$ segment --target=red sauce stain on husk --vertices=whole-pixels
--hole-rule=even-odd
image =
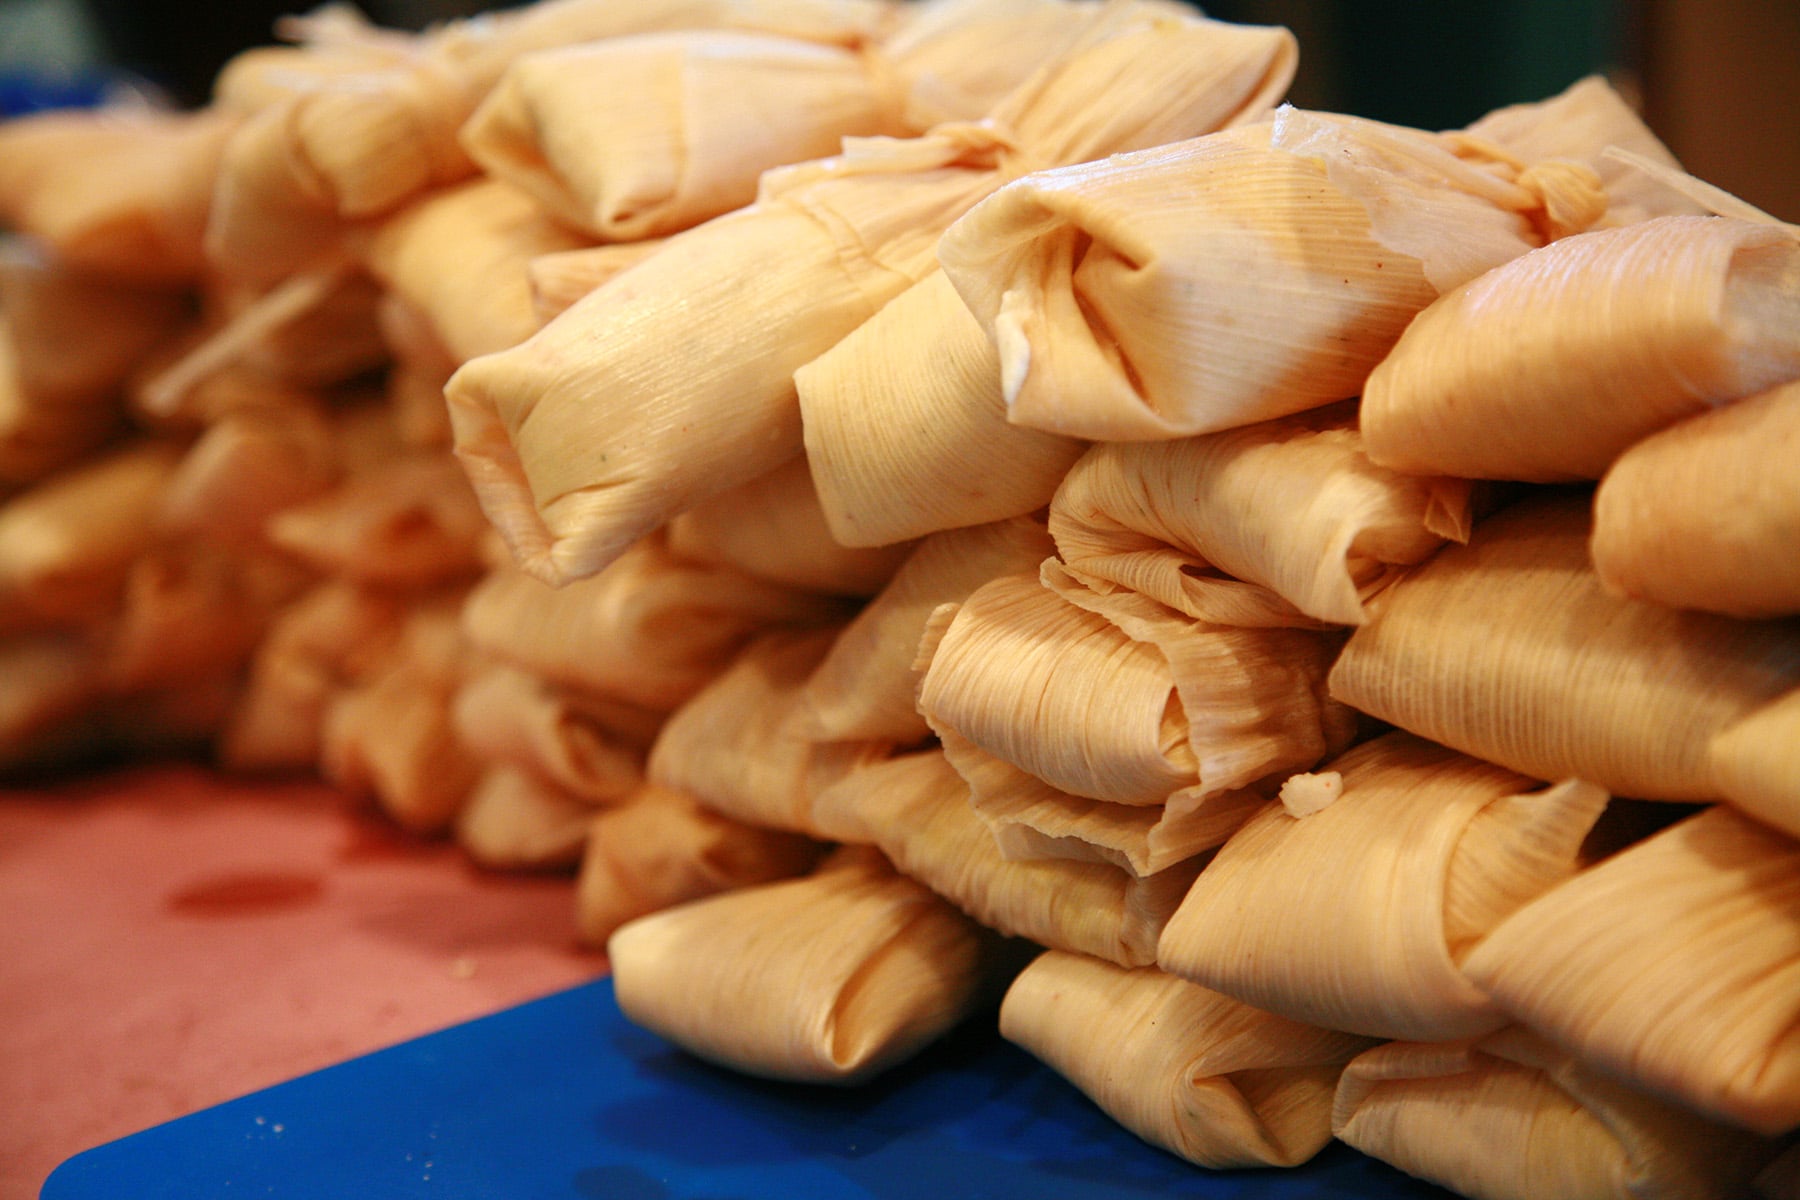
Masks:
[[[165,900],[166,910],[182,916],[211,918],[256,915],[296,908],[315,902],[323,893],[323,882],[317,875],[299,873],[259,872],[216,876],[197,882],[168,895]]]

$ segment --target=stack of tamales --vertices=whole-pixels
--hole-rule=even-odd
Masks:
[[[862,1081],[981,1013],[1145,1139],[1204,1167],[1296,1165],[1334,1138],[1475,1198],[1792,1196],[1800,1155],[1800,620],[1800,233],[1691,178],[1602,81],[1441,134],[1279,105],[1298,53],[1285,30],[1225,25],[1161,0],[556,0],[408,35],[323,9],[228,66],[206,111],[58,113],[0,127],[0,607],[0,762],[7,770],[199,746],[236,771],[313,770],[493,867],[574,869],[582,934],[608,949],[624,1010],[700,1055],[776,1079]]]

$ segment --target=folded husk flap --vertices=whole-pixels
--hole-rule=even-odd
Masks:
[[[662,715],[625,704],[588,697],[507,665],[493,663],[474,667],[456,695],[453,713],[457,733],[470,752],[483,760],[521,768],[590,803],[621,802],[641,789],[648,747],[662,721]]]
[[[384,586],[427,588],[478,576],[483,565],[478,546],[486,526],[462,472],[450,457],[423,452],[396,457],[383,466],[355,474],[325,494],[284,508],[265,523],[268,540],[324,573],[341,575]]]
[[[607,946],[618,1004],[628,1017],[703,1057],[746,1072],[783,1080],[843,1084],[859,1082],[904,1060],[998,995],[1012,973],[1014,955],[1002,942],[920,884],[897,873],[873,850],[845,851],[810,877],[746,888],[693,902],[633,921],[614,932]]]
[[[1800,683],[1800,627],[1791,622],[1748,622],[1623,599],[1604,591],[1588,559],[1588,496],[1556,491],[1518,504],[1478,524],[1468,546],[1450,546],[1383,592],[1373,607],[1373,619],[1352,634],[1330,675],[1330,691],[1337,700],[1425,737],[1539,779],[1583,778],[1620,795],[1659,800],[1706,800],[1719,795],[1706,766],[1707,744],[1715,732]]]
[[[1311,1027],[1254,1009],[1228,997],[1148,967],[1130,970],[1081,955],[1051,950],[1039,956],[1013,981],[1000,1010],[1000,1032],[1075,1084],[1111,1116],[1140,1137],[1193,1163],[1212,1168],[1292,1166],[1310,1159],[1330,1141],[1332,1097],[1341,1066],[1370,1044],[1368,1039]]]
[[[1535,781],[1398,732],[1351,749],[1325,766],[1343,777],[1343,795],[1316,813],[1296,819],[1277,802],[1267,805],[1220,848],[1163,932],[1158,954],[1161,969],[1296,1020],[1383,1038],[1442,1041],[1489,1032],[1506,1023],[1507,1016],[1463,976],[1457,964],[1505,916],[1574,873],[1583,839],[1608,802],[1604,791],[1575,780],[1539,791]]]
[[[1599,1070],[1710,1115],[1772,1136],[1800,1127],[1800,843],[1717,805],[1605,860],[1520,910],[1495,930],[1463,963],[1469,977],[1515,1017]]]
[[[473,786],[454,818],[454,832],[457,842],[478,864],[499,869],[555,869],[573,866],[581,860],[594,809],[588,802],[538,775],[511,765],[489,765]]]
[[[1476,1040],[1437,1044],[1393,1043],[1372,1049],[1350,1063],[1339,1082],[1332,1124],[1337,1137],[1408,1172],[1481,1200],[1727,1200],[1736,1196],[1777,1148],[1743,1132],[1697,1118],[1692,1114],[1597,1076],[1579,1061],[1515,1026]]]

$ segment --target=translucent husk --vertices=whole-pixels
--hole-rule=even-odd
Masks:
[[[670,550],[685,559],[730,567],[771,583],[835,595],[869,597],[880,591],[912,550],[910,543],[877,548],[849,548],[836,543],[829,531],[804,457],[797,457],[768,474],[706,500],[670,521],[667,534]]]
[[[1740,1131],[1721,1126],[1598,1077],[1580,1062],[1515,1026],[1478,1040],[1436,1044],[1393,1043],[1372,1049],[1350,1063],[1339,1082],[1332,1124],[1337,1137],[1414,1175],[1484,1200],[1722,1200],[1737,1196],[1775,1148]]]
[[[479,864],[498,869],[534,869],[571,867],[580,861],[594,809],[591,805],[532,772],[508,765],[489,765],[476,782],[455,817],[454,834],[459,845]]]
[[[576,920],[583,943],[602,946],[614,931],[630,920],[706,896],[804,874],[814,865],[823,848],[807,837],[734,821],[678,792],[648,784],[623,805],[601,811],[592,818],[576,890]]]
[[[652,782],[686,793],[715,810],[742,822],[819,835],[811,816],[816,793],[839,778],[887,756],[892,747],[886,742],[816,741],[803,732],[807,711],[800,705],[804,683],[835,637],[835,630],[818,630],[800,634],[773,634],[757,640],[704,689],[671,715],[652,749],[648,769]]]
[[[1715,734],[1708,747],[1707,758],[1712,778],[1722,797],[1743,812],[1794,837],[1800,837],[1800,690],[1793,691],[1754,711]]]
[[[290,506],[269,518],[265,530],[270,541],[323,573],[341,575],[378,585],[419,588],[477,576],[483,565],[478,545],[487,526],[455,460],[438,454],[415,452],[380,467],[356,473],[323,495]]]
[[[1567,238],[1523,256],[1442,297],[1420,315],[1369,379],[1360,412],[1370,458],[1401,471],[1541,481],[1599,478],[1621,451],[1657,430],[1718,405],[1800,377],[1800,238],[1778,226],[1720,217],[1674,216]]]
[[[1451,546],[1382,593],[1370,622],[1354,632],[1330,674],[1330,691],[1337,700],[1438,742],[1540,779],[1584,778],[1619,795],[1661,800],[1705,800],[1718,796],[1705,760],[1712,735],[1800,682],[1800,632],[1790,623],[1740,621],[1618,598],[1604,591],[1588,559],[1587,496],[1555,492],[1517,505],[1479,524],[1468,546]]]
[[[514,569],[498,569],[473,591],[463,617],[470,643],[494,657],[570,687],[666,712],[688,699],[716,675],[755,634],[772,626],[829,624],[844,617],[842,602],[764,584],[731,570],[688,563],[672,556],[659,536],[642,541],[614,565],[591,579],[555,589]]]
[[[1201,867],[1195,859],[1142,879],[1109,865],[1065,859],[1008,860],[969,802],[970,788],[939,750],[900,756],[853,773],[819,793],[811,817],[822,833],[836,840],[877,845],[906,875],[919,880],[987,926],[1053,948],[1085,954],[1127,967],[1153,964],[1158,936]]]
[[[152,539],[152,531],[162,496],[179,460],[181,448],[172,442],[142,440],[75,466],[0,504],[0,608],[26,608],[44,625],[69,625],[101,620],[115,609],[130,564]]]
[[[1800,1126],[1800,843],[1717,805],[1613,856],[1520,910],[1493,932],[1463,963],[1467,976],[1520,1021],[1567,1048],[1596,1069],[1719,1118],[1773,1136]]]
[[[287,508],[321,495],[339,479],[339,467],[328,420],[315,406],[281,405],[230,412],[209,426],[184,454],[163,494],[158,524],[171,533],[202,536],[227,545],[260,539],[268,519]]]
[[[1467,481],[1399,475],[1368,463],[1350,411],[1331,409],[1168,443],[1096,445],[1071,469],[1050,506],[1049,528],[1070,574],[1097,591],[1136,591],[1195,618],[1241,624],[1305,624],[1304,618],[1349,625],[1364,623],[1364,601],[1392,581],[1401,568],[1429,557],[1447,537],[1466,541],[1471,522]],[[1266,603],[1266,615],[1244,610],[1259,601]],[[1261,597],[1245,587],[1246,581],[1268,591]]]
[[[886,740],[898,745],[917,744],[930,736],[930,728],[917,710],[914,660],[931,612],[940,604],[961,601],[982,584],[999,576],[1033,569],[1054,551],[1041,523],[1023,517],[1010,520],[932,535],[918,543],[886,587],[847,625],[805,685],[803,701],[812,714],[803,728],[819,740]]]
[[[1595,496],[1591,553],[1603,584],[1611,591],[1656,603],[1754,618],[1800,613],[1800,556],[1792,552],[1800,531],[1800,480],[1791,468],[1800,452],[1800,383],[1794,383],[1680,421],[1630,447],[1608,469]]]
[[[892,300],[860,327],[794,374],[806,452],[833,535],[846,545],[885,545],[937,531],[1003,520],[1041,509],[1086,443],[1006,423],[998,353],[941,269],[935,270]]]
[[[1313,1157],[1330,1141],[1332,1096],[1341,1066],[1370,1044],[1367,1039],[1307,1026],[1257,1010],[1220,994],[1149,968],[1129,970],[1081,955],[1050,951],[1033,960],[1008,989],[1000,1014],[1000,1032],[1071,1081],[1116,1120],[1147,1141],[1204,1167],[1294,1166]]]
[[[61,110],[16,118],[0,129],[0,224],[42,240],[69,267],[141,282],[186,283],[202,273],[201,238],[220,155],[239,118],[227,112],[176,113],[141,107],[115,106],[96,110]]]
[[[705,1058],[753,1074],[793,1081],[844,1084],[859,1082],[910,1057],[998,994],[1010,976],[1014,957],[1000,940],[917,883],[895,872],[878,854],[865,850],[834,860],[810,877],[735,890],[635,920],[615,932],[607,944],[618,1004],[628,1017]]]
[[[1442,1041],[1489,1032],[1507,1023],[1506,1015],[1462,975],[1457,964],[1500,920],[1576,872],[1582,842],[1608,801],[1606,792],[1575,780],[1537,792],[1535,781],[1398,732],[1358,746],[1327,765],[1343,777],[1343,796],[1310,816],[1295,819],[1279,803],[1267,806],[1223,844],[1164,931],[1157,958],[1161,968],[1285,1017],[1374,1037]]]
[[[619,274],[659,251],[663,244],[662,238],[586,247],[540,255],[526,264],[534,311],[541,325],[546,324],[589,293]]]
[[[528,264],[540,255],[575,249],[583,240],[549,221],[530,197],[507,183],[484,179],[429,195],[384,223],[367,245],[367,260],[373,273],[398,295],[429,318],[445,349],[457,362],[506,349],[528,338],[539,327],[527,273]]]
[[[474,669],[456,696],[453,721],[464,745],[481,760],[522,768],[591,803],[623,801],[642,787],[647,750],[662,716],[627,705],[594,700],[507,666],[493,664]]]
[[[527,569],[550,581],[591,575],[667,517],[787,460],[804,447],[792,372],[822,353],[931,268],[936,236],[962,211],[1024,165],[1078,159],[1209,128],[1269,102],[1292,74],[1292,40],[1284,31],[1232,27],[1127,5],[1101,10],[1081,45],[1045,66],[978,124],[948,124],[919,139],[853,141],[840,157],[768,173],[756,204],[671,237],[660,252],[586,296],[518,348],[466,364],[447,389],[458,446],[489,515]]]

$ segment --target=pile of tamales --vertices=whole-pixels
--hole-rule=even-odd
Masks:
[[[849,1084],[893,1065],[970,1015],[985,1015],[1144,1139],[1208,1168],[1299,1164],[1334,1138],[1475,1198],[1794,1196],[1800,1176],[1800,233],[1689,176],[1601,80],[1437,134],[1281,105],[1298,53],[1285,30],[1224,25],[1162,0],[556,0],[409,35],[322,8],[228,65],[206,110],[47,113],[0,128],[0,764],[9,772],[199,747],[238,772],[311,770],[495,868],[575,868],[582,934],[607,948],[624,1010],[702,1056],[770,1077]]]

